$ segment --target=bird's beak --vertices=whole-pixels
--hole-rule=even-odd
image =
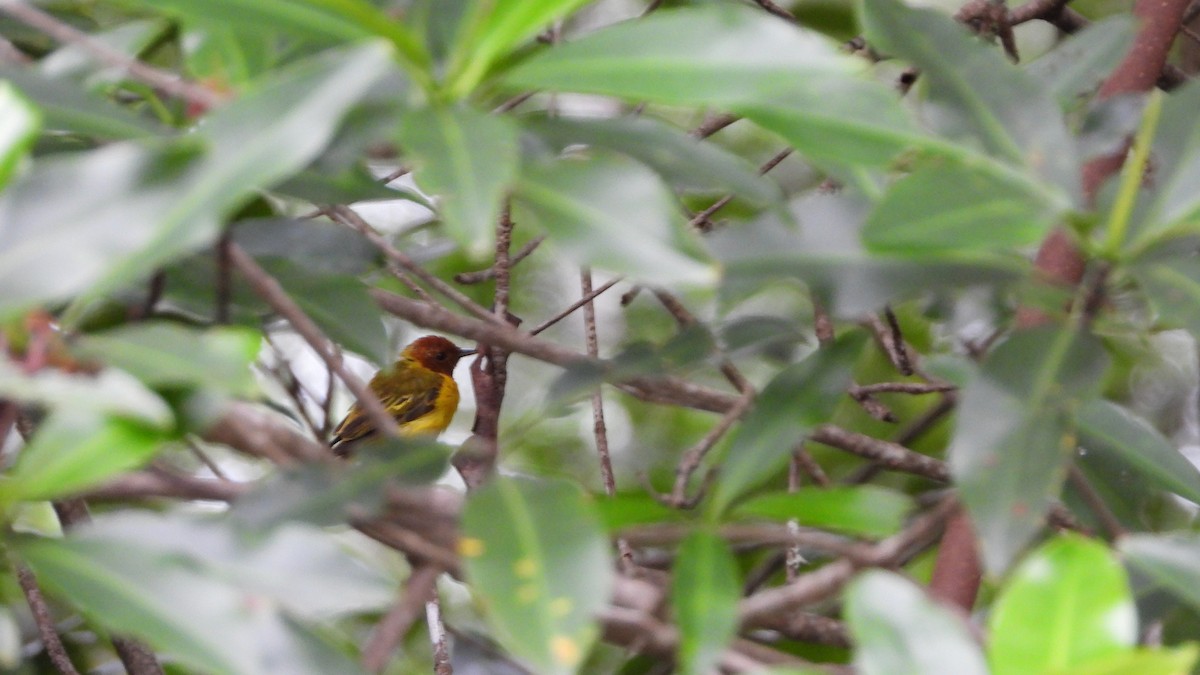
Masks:
[[[459,349],[459,357],[461,358],[469,356],[477,353],[477,349]]]

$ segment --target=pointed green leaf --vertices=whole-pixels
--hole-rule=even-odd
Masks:
[[[251,367],[258,355],[262,337],[257,331],[241,328],[215,328],[203,331],[164,321],[132,324],[100,333],[82,336],[74,345],[81,355],[120,368],[134,375],[149,386],[157,388],[204,387],[239,396],[251,396],[257,389]]]
[[[533,221],[549,234],[549,240],[578,262],[639,278],[652,278],[658,283],[682,282],[703,283],[713,280],[715,270],[683,254],[673,241],[680,233],[681,219],[673,196],[656,175],[644,166],[624,157],[600,154],[586,159],[566,159],[547,164],[524,167],[514,198],[518,222]]]
[[[740,577],[736,561],[726,542],[714,534],[702,530],[691,533],[679,547],[673,572],[671,591],[675,618],[680,630],[679,660],[684,673],[700,675],[712,672],[726,647],[735,635],[738,625],[737,603],[742,595]]]
[[[734,500],[784,467],[795,448],[816,425],[826,421],[850,384],[852,360],[862,349],[862,335],[849,334],[830,346],[822,348],[776,375],[761,392],[749,414],[742,420],[723,461],[710,504],[710,514],[719,514],[725,511]]]
[[[914,506],[912,499],[905,494],[877,486],[864,485],[852,487],[818,488],[803,488],[791,493],[777,492],[756,496],[737,506],[734,515],[770,518],[783,521],[795,520],[802,526],[833,530],[851,534],[875,537],[889,536],[899,531]]]
[[[77,492],[122,472],[144,465],[157,453],[166,439],[163,434],[131,421],[117,418],[105,418],[93,412],[66,410],[50,415],[41,423],[9,473],[6,497],[16,500],[52,499]]]
[[[1194,608],[1200,608],[1200,534],[1188,532],[1161,534],[1132,534],[1122,538],[1117,545],[1128,566],[1133,570],[1141,573],[1153,581],[1155,586],[1166,590]]]
[[[535,671],[549,675],[576,673],[599,633],[594,614],[609,602],[613,578],[610,548],[593,508],[579,489],[570,484],[497,476],[490,484],[469,496],[463,515],[463,538],[459,544],[473,592],[485,605],[496,639],[514,655],[529,663]]]
[[[97,96],[92,95],[74,83],[50,79],[32,70],[0,64],[0,80],[8,80],[36,103],[45,117],[45,125],[48,129],[68,131],[85,135],[117,140],[148,137],[168,134],[170,130]]]
[[[448,232],[475,259],[493,252],[495,227],[501,211],[501,202],[516,176],[518,153],[516,128],[509,119],[464,107],[429,107],[411,111],[402,118],[397,140],[418,166],[414,176],[423,190],[439,197],[439,207],[446,222]]]
[[[984,563],[989,572],[1001,573],[1042,527],[1045,515],[1058,498],[1075,445],[1074,410],[1097,390],[1109,363],[1102,345],[1093,337],[1067,329],[1048,327],[1017,333],[995,349],[963,391],[950,452],[950,467],[981,543]]]
[[[1153,481],[1161,487],[1194,502],[1200,502],[1200,471],[1174,447],[1147,421],[1126,408],[1105,400],[1094,400],[1085,404],[1079,412],[1078,419],[1081,445],[1090,452],[1097,452],[1115,457],[1132,470]]]
[[[1094,659],[1118,654],[1135,644],[1137,637],[1137,615],[1126,574],[1109,549],[1102,543],[1075,535],[1063,535],[1034,550],[1016,569],[996,601],[989,619],[990,648],[989,653],[993,675],[1022,675],[1028,673],[1061,672]]]
[[[40,116],[37,109],[10,83],[0,80],[0,191],[4,188],[36,138],[40,127]]]
[[[891,572],[875,570],[861,574],[846,591],[845,618],[855,643],[854,666],[862,675],[892,675],[896,673],[954,673],[958,675],[985,675],[988,671],[984,658],[961,618],[932,600],[924,591],[909,581]]]

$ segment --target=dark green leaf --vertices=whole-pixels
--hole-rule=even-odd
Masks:
[[[320,274],[298,267],[287,260],[264,260],[264,267],[268,269],[288,294],[315,323],[332,339],[345,348],[362,355],[378,364],[389,363],[392,355],[378,305],[371,299],[366,285],[353,276]]]
[[[626,158],[610,155],[598,155],[587,159],[566,159],[548,164],[525,167],[513,203],[522,215],[518,222],[534,222],[549,234],[549,240],[579,262],[640,278],[653,278],[659,284],[673,281],[704,282],[713,279],[713,269],[687,256],[674,243],[681,218],[672,196],[656,175],[644,166]]]
[[[854,661],[855,669],[864,675],[892,675],[896,673],[954,673],[958,675],[985,675],[988,671],[984,658],[962,619],[929,598],[921,588],[891,572],[874,570],[866,572],[853,582],[846,592],[845,617],[856,646]]]
[[[989,620],[990,647],[989,656],[993,675],[1022,675],[1028,673],[1057,673],[1102,657],[1115,655],[1134,645],[1137,638],[1137,614],[1125,572],[1105,544],[1074,535],[1059,537],[1036,549],[1016,568],[995,604]]]
[[[70,494],[99,483],[110,477],[148,462],[158,451],[166,439],[163,434],[131,421],[118,418],[106,418],[93,412],[65,410],[50,415],[41,423],[9,473],[6,496],[14,500],[29,500],[50,499]]]
[[[1058,219],[1059,212],[1020,186],[998,180],[993,175],[970,171],[960,166],[939,164],[920,169],[896,182],[876,205],[863,228],[864,243],[873,251],[913,255],[933,251],[961,252],[1006,249],[1029,245],[1041,240]]]
[[[768,204],[778,202],[782,196],[779,186],[759,175],[751,164],[716,145],[695,138],[670,125],[645,117],[614,119],[541,118],[524,120],[525,127],[554,144],[557,149],[580,143],[601,147],[628,155],[651,167],[670,183],[683,187],[708,191],[725,191],[757,204]]]
[[[306,271],[321,274],[338,274],[355,275],[362,274],[373,268],[379,256],[379,249],[362,235],[352,230],[326,221],[282,219],[256,219],[239,221],[232,230],[233,240],[249,254],[269,261],[278,258]]]
[[[153,388],[204,387],[238,396],[249,396],[257,390],[251,367],[257,357],[261,344],[261,335],[256,331],[238,328],[215,328],[203,331],[168,322],[143,322],[81,337],[75,344],[81,355],[122,369],[138,377],[144,383]]]
[[[737,563],[726,542],[714,534],[702,530],[691,533],[679,547],[673,572],[671,589],[675,618],[680,630],[679,658],[683,673],[710,673],[716,667],[724,650],[735,635],[738,625],[738,603],[742,593]]]
[[[101,138],[118,140],[150,137],[169,133],[168,129],[136,115],[103,99],[90,94],[73,83],[50,79],[34,71],[0,64],[0,79],[7,80],[36,102],[45,116],[45,125],[50,129],[67,131]]]
[[[463,516],[463,537],[459,545],[474,593],[484,602],[496,637],[511,653],[529,663],[537,672],[549,675],[575,673],[598,635],[594,614],[609,602],[612,583],[610,548],[594,510],[577,487],[563,482],[543,482],[498,476],[490,484],[470,495]]]
[[[1155,586],[1165,589],[1182,601],[1196,608],[1200,608],[1200,534],[1188,532],[1161,534],[1130,534],[1120,539],[1118,547],[1127,565],[1133,570],[1140,572],[1154,582]]]
[[[436,106],[414,110],[403,116],[398,135],[399,143],[418,165],[415,178],[422,189],[440,197],[439,207],[444,216],[449,234],[474,258],[493,252],[495,227],[501,211],[501,201],[516,176],[518,157],[517,133],[515,125],[508,118],[486,114],[473,108]]]
[[[795,519],[802,526],[834,530],[863,536],[884,537],[899,531],[913,506],[912,500],[905,494],[881,487],[866,485],[853,487],[819,488],[803,488],[791,493],[776,492],[753,497],[735,508],[735,515],[763,517],[785,521]]]
[[[1073,410],[1097,390],[1108,367],[1108,358],[1101,344],[1093,337],[1068,329],[1049,327],[1016,333],[994,350],[963,391],[950,452],[950,467],[981,543],[986,569],[1000,574],[1043,526],[1045,514],[1057,499],[1075,447]]]
[[[761,392],[749,414],[745,417],[731,440],[709,505],[711,514],[722,514],[733,501],[782,468],[795,448],[815,425],[826,421],[850,384],[852,362],[861,350],[863,336],[851,333],[840,338],[832,345],[822,348],[776,375]]]
[[[1200,504],[1200,471],[1175,448],[1149,423],[1124,407],[1105,400],[1093,400],[1084,405],[1078,414],[1081,445],[1089,451],[1113,456],[1131,469],[1153,481],[1161,487]]]
[[[1002,52],[972,36],[967,29],[945,13],[931,9],[910,8],[897,0],[864,0],[862,21],[869,43],[881,52],[904,58],[919,68],[930,99],[937,107],[937,119],[942,132],[953,139],[969,138],[981,143],[993,157],[1034,172],[1047,184],[1059,187],[1063,193],[1074,196],[1079,194],[1079,169],[1072,143],[1056,101],[1038,82],[1006,60]]]

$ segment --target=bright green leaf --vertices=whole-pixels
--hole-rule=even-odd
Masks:
[[[898,532],[913,507],[912,499],[905,494],[877,486],[864,486],[825,488],[803,488],[791,493],[777,492],[756,496],[739,505],[735,510],[735,515],[772,518],[783,521],[795,519],[801,526],[825,529],[872,537],[884,537]]]
[[[734,435],[722,464],[710,505],[710,514],[721,514],[737,498],[784,467],[794,449],[816,425],[827,420],[850,383],[852,361],[862,349],[861,335],[849,334],[830,346],[821,348],[801,361],[783,370],[766,385]]]
[[[691,533],[678,548],[672,579],[671,593],[675,617],[680,633],[679,657],[683,673],[703,675],[713,671],[726,647],[736,633],[738,622],[737,604],[742,594],[737,563],[726,542],[714,534],[702,530]]]
[[[1128,650],[1120,654],[1100,658],[1094,662],[1059,671],[1055,671],[1054,675],[1185,675],[1192,673],[1198,657],[1200,657],[1200,646],[1192,643],[1171,649],[1161,648],[1157,649],[1141,648]]]
[[[0,191],[3,189],[33,143],[39,131],[40,125],[40,116],[38,111],[10,82],[0,81]]]
[[[672,194],[655,174],[639,163],[615,155],[598,155],[587,159],[565,159],[548,164],[525,167],[514,198],[518,222],[535,222],[549,234],[549,240],[579,262],[637,278],[652,278],[658,283],[682,282],[701,283],[713,280],[713,270],[681,252],[673,242],[681,226],[679,213]]]
[[[163,435],[135,422],[118,418],[106,418],[94,413],[64,409],[51,415],[41,423],[9,473],[8,496],[15,500],[50,499],[68,495],[99,483],[110,477],[145,464],[157,453],[165,439]]]
[[[417,164],[415,178],[422,189],[439,197],[439,207],[444,216],[448,232],[475,259],[493,252],[495,227],[501,211],[501,202],[516,176],[518,153],[516,129],[511,120],[466,107],[429,107],[411,111],[402,118],[398,138],[401,145]]]
[[[897,673],[954,673],[958,675],[985,675],[988,671],[983,656],[962,619],[932,600],[926,592],[909,581],[891,572],[871,570],[858,577],[846,591],[844,615],[855,643],[854,663],[856,670],[864,675],[893,675]]]
[[[1002,572],[1043,525],[1045,515],[1058,498],[1076,443],[1072,410],[1097,390],[1108,366],[1108,357],[1096,339],[1069,329],[1047,327],[1017,333],[996,348],[985,361],[982,369],[963,390],[950,452],[950,467],[981,543],[985,568],[994,573]]]
[[[1155,482],[1161,487],[1200,504],[1200,471],[1174,447],[1148,422],[1122,406],[1103,400],[1093,400],[1084,405],[1077,415],[1082,446],[1090,452],[1096,452],[1115,457],[1132,470]]]
[[[257,389],[251,367],[258,355],[262,338],[257,331],[241,328],[215,328],[203,331],[164,321],[131,324],[107,331],[83,336],[74,344],[82,355],[122,369],[134,375],[147,385],[156,388],[203,387],[241,396],[251,396]]]
[[[1023,675],[1029,673],[1061,672],[1094,659],[1118,654],[1137,643],[1137,616],[1125,571],[1105,544],[1075,535],[1063,535],[1044,544],[1025,558],[1010,577],[995,604],[989,619],[990,646],[989,657],[993,675]]]
[[[576,673],[599,633],[593,615],[609,601],[613,577],[610,548],[594,510],[579,489],[570,484],[497,476],[485,487],[470,495],[463,516],[463,537],[459,544],[473,592],[484,602],[496,639],[516,656],[529,663],[537,672],[549,675]]]

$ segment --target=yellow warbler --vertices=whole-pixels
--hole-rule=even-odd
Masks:
[[[391,367],[380,370],[370,381],[369,386],[398,425],[401,435],[438,435],[449,425],[458,406],[459,392],[452,375],[457,362],[463,357],[475,353],[475,350],[459,348],[449,340],[438,336],[426,336],[416,340],[403,349],[398,359]],[[377,431],[373,420],[356,401],[337,428],[330,445],[337,455],[347,455],[351,445],[375,435]]]

